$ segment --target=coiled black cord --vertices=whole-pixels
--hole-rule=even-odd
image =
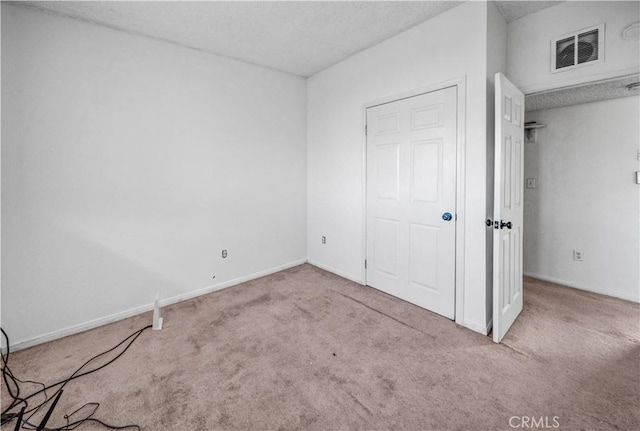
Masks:
[[[18,379],[8,366],[10,351],[9,338],[4,329],[0,329],[6,342],[7,350],[6,354],[1,354],[2,377],[12,401],[2,412],[0,416],[0,423],[4,425],[19,417],[21,408],[25,408],[22,414],[22,429],[35,429],[39,427],[31,422],[31,418],[42,408],[57,396],[70,381],[95,372],[112,363],[126,352],[136,339],[146,330],[153,326],[149,325],[130,335],[110,349],[92,357],[83,364],[67,378],[49,385],[39,382]],[[140,426],[135,424],[120,426],[112,425],[93,417],[100,404],[96,403],[86,403],[72,413],[64,416],[67,421],[66,425],[55,428],[44,427],[43,430],[54,431],[73,430],[84,423],[91,422],[98,423],[106,428],[115,430],[126,429],[132,429],[141,430]],[[123,344],[124,348],[114,357],[102,365],[85,371],[81,371],[94,361],[118,349]],[[21,396],[20,383],[30,383],[42,386],[42,388],[32,393]],[[38,394],[44,394],[45,400],[37,405],[31,406],[28,401]],[[69,421],[72,417],[84,411],[80,419]],[[51,396],[47,395],[47,390],[57,388]]]

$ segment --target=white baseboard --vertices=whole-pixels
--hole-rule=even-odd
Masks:
[[[458,322],[456,321],[457,324],[473,331],[481,334],[487,336],[492,326],[492,320],[487,324],[486,325],[473,322],[466,321],[464,322]]]
[[[308,258],[307,263],[312,265],[359,284],[364,285],[365,283],[363,279],[354,276],[335,269],[331,267]],[[460,322],[456,321],[456,323],[466,328],[487,336],[492,328],[492,318],[486,325],[473,322]]]
[[[229,287],[230,287],[284,270],[307,263],[307,259],[301,259],[286,264],[274,267],[268,269],[244,276],[219,284],[210,286],[190,292],[180,295],[165,299],[160,301],[162,307],[180,302]],[[152,309],[153,305],[152,303],[150,309]]]
[[[307,263],[314,266],[324,270],[330,272],[343,278],[345,278],[356,283],[363,285],[365,284],[363,279],[341,271],[329,266],[316,261],[311,259],[307,259]]]
[[[638,303],[640,298],[632,296],[626,293],[614,291],[607,291],[583,286],[572,282],[557,278],[542,275],[529,272],[525,272],[524,275],[530,277],[544,281],[553,283],[577,289],[599,294],[618,298]]]
[[[19,341],[10,345],[11,351],[16,351],[78,333],[147,312],[153,310],[154,302],[149,303],[87,322],[69,327],[25,340]],[[307,259],[301,259],[289,263],[270,268],[215,285],[199,289],[169,298],[161,299],[159,304],[163,307],[177,303],[249,281],[306,263]],[[3,346],[3,352],[6,348]]]

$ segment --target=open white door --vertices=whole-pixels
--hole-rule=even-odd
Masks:
[[[522,310],[523,306],[522,240],[523,210],[524,96],[502,73],[495,73],[495,136],[493,254],[493,342],[500,342]]]

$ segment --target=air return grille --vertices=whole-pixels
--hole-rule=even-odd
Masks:
[[[573,69],[577,67],[598,63],[603,61],[604,36],[604,23],[598,26],[582,30],[572,34],[563,36],[552,41],[551,47],[552,51],[551,55],[552,73]]]
[[[556,42],[556,69],[568,67],[575,65],[575,37],[563,39]]]

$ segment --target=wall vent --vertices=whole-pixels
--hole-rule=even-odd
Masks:
[[[604,23],[599,25],[581,30],[555,39],[551,41],[551,73],[561,72],[599,63],[604,60]]]

